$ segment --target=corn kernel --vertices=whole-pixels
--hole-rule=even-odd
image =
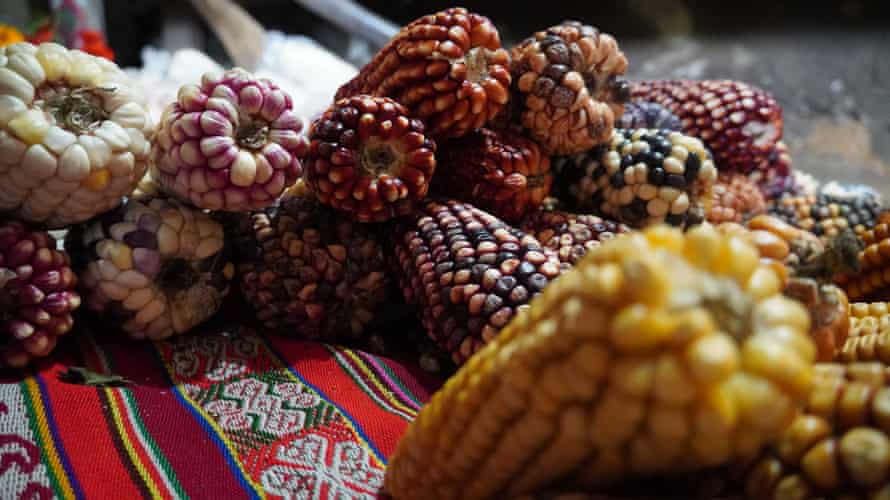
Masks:
[[[231,280],[234,276],[235,270],[234,265],[230,262],[224,266],[224,267],[222,272],[224,277],[228,280]]]
[[[84,187],[92,191],[102,191],[109,185],[111,178],[110,172],[106,169],[98,169],[100,170],[95,170],[81,182]]]
[[[109,251],[109,257],[114,265],[121,271],[132,269],[133,263],[131,248],[125,244],[116,242],[112,242]]]
[[[696,381],[704,385],[716,384],[723,380],[738,369],[739,363],[739,353],[736,344],[731,337],[725,334],[720,333],[700,338],[691,344],[687,351],[686,356],[690,372]]]
[[[42,111],[31,109],[11,119],[8,123],[8,128],[19,138],[24,142],[29,145],[37,144],[41,143],[49,130],[50,125],[45,118]]]

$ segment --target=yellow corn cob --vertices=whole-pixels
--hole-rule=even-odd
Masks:
[[[760,264],[758,251],[739,237],[721,235],[711,226],[696,227],[685,234],[662,225],[602,244],[554,282],[437,392],[403,437],[386,473],[385,489],[397,499],[505,498],[527,494],[556,481],[563,486],[599,485],[633,476],[688,471],[727,463],[733,459],[756,456],[764,444],[780,435],[809,395],[815,347],[807,335],[810,317],[802,305],[781,295],[779,278],[769,266]]]
[[[836,355],[835,360],[840,362],[871,361],[880,361],[884,363],[890,363],[890,309],[887,302],[859,302],[850,304],[850,327],[848,337]]]
[[[818,363],[814,365],[813,370],[814,375],[813,382],[813,386],[817,388],[823,383],[832,381],[849,382],[859,382],[866,383],[873,386],[881,386],[890,383],[890,367],[882,363],[872,362],[852,362],[850,363]]]
[[[890,498],[890,388],[888,381],[888,368],[881,363],[860,363],[851,365],[816,365],[813,390],[807,408],[746,472],[744,489],[747,497],[761,499],[797,499],[833,497],[883,499]]]
[[[856,302],[850,304],[850,329],[849,336],[852,337],[878,333],[886,330],[890,327],[890,303],[886,302]]]
[[[890,267],[887,266],[890,253],[890,223],[881,223],[859,235],[866,246],[860,255],[861,272],[851,276],[841,276],[841,283],[850,299],[861,299],[886,288],[890,285]]]

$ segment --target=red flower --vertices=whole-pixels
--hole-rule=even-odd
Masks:
[[[47,23],[37,29],[32,35],[28,37],[28,41],[34,44],[38,44],[46,42],[50,42],[54,40],[55,34],[51,23]]]
[[[79,34],[81,45],[80,50],[96,56],[103,57],[112,61],[113,61],[115,56],[113,50],[106,45],[104,37],[102,33],[94,30],[81,30]]]

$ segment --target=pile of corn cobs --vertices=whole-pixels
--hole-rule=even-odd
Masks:
[[[114,64],[56,45],[15,44],[0,50],[0,208],[9,220],[0,223],[0,324],[3,362],[18,367],[47,354],[75,323],[71,313],[82,302],[131,337],[158,339],[187,332],[216,313],[234,281],[266,331],[362,346],[376,346],[375,318],[398,301],[414,309],[430,341],[459,368],[419,415],[390,461],[385,490],[396,498],[511,498],[621,492],[643,476],[683,497],[700,494],[702,471],[732,492],[756,498],[887,497],[890,493],[890,444],[885,360],[890,362],[890,324],[886,303],[865,304],[890,287],[890,227],[876,195],[867,188],[819,184],[791,167],[779,104],[765,91],[734,81],[625,81],[627,62],[614,37],[572,20],[535,33],[508,51],[489,18],[455,7],[408,24],[349,82],[306,133],[288,95],[274,84],[237,68],[184,87],[155,128],[142,101]],[[66,254],[44,230],[67,228]],[[384,342],[417,342],[399,330]]]

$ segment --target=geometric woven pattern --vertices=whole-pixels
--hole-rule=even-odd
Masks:
[[[372,499],[379,495],[387,457],[437,382],[410,365],[340,347],[263,336],[247,328],[231,328],[174,338],[156,343],[130,341],[114,335],[95,336],[79,330],[49,358],[26,374],[11,374],[0,382],[0,498],[203,498]],[[133,382],[123,387],[102,388],[62,383],[57,375],[73,364],[101,373],[115,373]]]

